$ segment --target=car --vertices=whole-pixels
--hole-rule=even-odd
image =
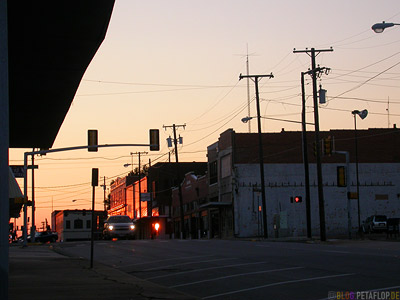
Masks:
[[[104,224],[103,237],[104,239],[119,238],[124,238],[135,239],[135,224],[129,216],[125,215],[117,215],[108,217]]]
[[[384,215],[374,215],[369,217],[363,222],[362,229],[364,233],[384,232],[387,230],[387,217]]]
[[[42,243],[52,242],[56,242],[58,239],[58,233],[56,232],[48,231],[45,231],[41,232],[35,232],[35,242]],[[27,235],[27,242],[32,242],[31,235]],[[21,237],[17,240],[21,242],[23,241],[23,237]]]

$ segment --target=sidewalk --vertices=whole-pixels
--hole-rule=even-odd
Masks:
[[[83,259],[66,257],[53,251],[49,245],[33,245],[23,248],[19,245],[11,245],[9,253],[9,299],[105,299],[198,299],[191,296],[185,295],[177,291],[148,282],[117,270],[95,262],[93,270],[89,268],[89,262]]]

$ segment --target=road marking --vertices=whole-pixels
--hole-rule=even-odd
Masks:
[[[389,287],[383,288],[375,289],[363,291],[361,291],[361,293],[364,292],[368,293],[369,292],[385,291],[386,290],[394,290],[400,288],[400,286],[391,286],[393,287]],[[321,300],[326,300],[333,299],[328,297],[329,298],[318,299]]]
[[[300,282],[310,281],[324,279],[331,278],[348,276],[355,275],[355,273],[350,273],[346,274],[342,274],[326,276],[307,278],[303,279],[293,280],[281,282],[274,283],[250,288],[233,291],[219,294],[212,295],[210,296],[204,297],[201,299],[209,299],[224,296],[238,293],[245,292],[253,290],[260,289],[268,287],[281,285]]]
[[[151,264],[168,261],[175,260],[190,259],[194,258],[207,257],[211,257],[216,255],[202,255],[200,256],[195,256],[179,257],[167,259],[159,260],[154,260],[146,262],[137,263],[131,264],[126,264],[122,267],[129,267],[146,264]]]
[[[147,271],[160,270],[171,267],[184,265],[193,264],[202,263],[218,261],[226,260],[239,259],[237,258],[223,258],[221,259],[216,259],[200,261],[193,261],[185,263],[182,263],[170,265],[159,267],[147,269],[146,269],[142,271]]]
[[[161,275],[153,277],[145,278],[145,280],[148,280],[153,279],[166,277],[173,276],[190,273],[216,269],[226,268],[240,266],[250,265],[259,264],[264,264],[269,262],[255,262],[253,263],[246,263],[230,265],[214,267],[205,268],[194,270],[179,272],[171,274],[163,275]]]
[[[299,269],[303,269],[305,267],[290,267],[292,268],[287,268],[268,270],[254,272],[244,273],[226,276],[216,278],[187,283],[185,284],[181,284],[173,286],[169,286],[172,288],[180,287],[184,286],[193,285],[206,282],[213,281],[221,280],[230,278],[243,276],[250,275],[265,273],[276,272],[291,270]]]

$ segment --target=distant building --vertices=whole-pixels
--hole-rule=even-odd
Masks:
[[[237,133],[231,128],[221,134],[217,142],[208,147],[208,203],[202,205],[209,208],[210,220],[210,228],[214,228],[220,237],[234,236],[239,237],[263,236],[261,189],[258,153],[258,133]],[[267,223],[269,236],[287,236],[306,235],[305,181],[302,146],[302,132],[283,132],[277,133],[262,133],[266,195]],[[400,217],[400,130],[395,128],[392,129],[380,129],[358,130],[359,191],[360,212],[357,207],[357,200],[350,199],[351,230],[355,232],[358,228],[358,212],[362,221],[372,214],[382,214],[391,217]],[[328,235],[346,235],[348,231],[347,222],[347,210],[348,197],[346,185],[339,184],[338,170],[347,168],[344,155],[334,154],[322,157],[323,184],[326,231]],[[348,151],[350,155],[350,177],[345,179],[350,185],[350,192],[356,192],[355,144],[354,130],[332,130],[320,132],[320,138],[332,138],[333,148],[338,151]],[[314,155],[314,132],[307,132],[310,177],[311,223],[313,235],[319,235],[319,207],[316,168],[316,161]],[[302,203],[291,202],[291,197],[302,196]]]
[[[149,168],[148,179],[148,189],[152,195],[152,206],[154,214],[162,216],[170,216],[172,200],[171,191],[173,187],[177,187],[183,180],[186,173],[193,172],[197,175],[202,175],[206,174],[207,168],[207,162],[181,162],[177,163],[171,162],[166,163],[157,163]],[[179,169],[180,178],[177,178],[178,171],[177,168]]]
[[[208,210],[201,207],[207,202],[208,190],[207,175],[196,176],[194,172],[190,172],[185,175],[181,185],[184,219],[184,234],[186,238],[209,238],[209,223],[208,216],[209,218]],[[174,224],[174,231],[175,237],[180,237],[180,224],[181,220],[180,209],[179,190],[177,186],[172,189],[172,213]]]
[[[172,215],[172,189],[183,181],[186,173],[191,172],[197,175],[205,175],[207,170],[207,162],[181,162],[177,163],[173,162],[168,162],[166,163],[157,163],[151,166],[148,171],[148,176],[147,180],[148,184],[148,190],[151,195],[151,208],[153,217],[157,217],[162,227],[164,235],[171,237],[174,232],[174,225]],[[178,179],[178,167],[180,176]]]
[[[57,231],[59,240],[64,242],[71,241],[86,240],[90,240],[91,238],[92,215],[90,210],[63,210],[61,211],[54,211],[52,214],[52,230]],[[103,225],[107,215],[105,211],[95,211],[95,218],[96,222],[95,227],[95,238],[100,239],[103,228]]]
[[[139,176],[126,176],[122,178],[118,177],[111,185],[110,188],[110,207],[108,211],[108,215],[128,215],[128,203],[127,196],[130,194],[127,194],[126,190],[128,186],[133,184],[133,182],[137,180]],[[133,210],[132,212],[132,219],[133,217]],[[132,202],[132,197],[131,200]]]

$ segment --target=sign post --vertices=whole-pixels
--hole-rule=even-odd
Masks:
[[[90,264],[90,268],[93,268],[93,264],[94,236],[95,216],[95,187],[98,186],[98,168],[92,168],[92,213],[91,218],[92,216],[91,227],[91,247]]]

